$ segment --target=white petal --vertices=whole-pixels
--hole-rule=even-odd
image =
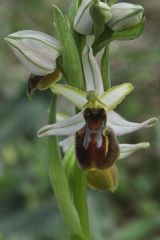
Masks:
[[[83,91],[73,87],[67,85],[55,84],[51,86],[51,88],[52,92],[58,95],[62,95],[63,96],[75,105],[77,108],[82,109],[85,103],[87,102],[86,97],[86,92]]]
[[[47,34],[42,32],[31,30],[24,30],[20,31],[13,33],[8,36],[10,39],[10,37],[14,39],[24,39],[22,38],[34,39],[38,41],[38,40],[45,43],[51,47],[52,47],[59,51],[60,49],[60,42],[58,40]]]
[[[47,131],[58,128],[62,128],[71,126],[75,124],[82,123],[84,123],[84,119],[82,113],[82,112],[79,113],[70,117],[68,117],[61,121],[55,122],[57,123],[47,125],[43,127],[39,130],[41,130],[41,132],[48,130]]]
[[[59,142],[60,147],[61,146],[64,153],[68,150],[70,146],[74,144],[74,136],[70,136],[66,138]]]
[[[77,11],[74,21],[74,29],[78,32],[82,34],[89,35],[92,33],[93,24],[92,19],[89,12],[89,7],[91,6],[92,0],[83,0]]]
[[[66,114],[62,112],[58,112],[56,115],[56,122],[57,122],[67,119],[69,116]]]
[[[40,129],[37,133],[38,137],[47,136],[54,135],[61,136],[65,136],[74,135],[78,130],[84,126],[84,123],[82,122],[74,124],[73,125],[64,127],[56,128],[50,128],[50,124],[48,128],[48,125]]]
[[[28,30],[23,30],[25,31],[21,31],[11,34],[5,39],[15,54],[24,65],[28,71],[36,75],[46,75],[54,71],[56,67],[56,60],[60,54],[60,45],[59,41],[52,37],[44,33],[36,31]]]
[[[125,84],[118,85],[113,87],[107,91],[103,93],[103,94],[100,98],[100,99],[108,108],[110,110],[114,109],[117,105],[121,103],[121,102],[126,96],[127,95],[133,90],[133,85],[129,83],[123,83]]]
[[[120,150],[120,155],[119,159],[125,158],[126,157],[130,155],[136,151],[141,149],[145,149],[149,147],[151,145],[147,142],[141,142],[143,143],[133,144],[119,144]]]
[[[133,132],[143,128],[147,128],[152,127],[155,123],[156,125],[157,120],[156,118],[152,118],[145,121],[141,123],[138,123],[130,122],[121,117],[120,115],[113,111],[109,111],[108,114],[108,118],[107,125],[112,128],[117,136],[119,136]]]
[[[104,92],[103,83],[100,70],[97,62],[94,56],[93,57],[93,52],[91,47],[85,47],[82,56],[82,60],[84,73],[85,77],[86,87],[87,91],[94,90],[96,91],[98,95],[100,95]]]

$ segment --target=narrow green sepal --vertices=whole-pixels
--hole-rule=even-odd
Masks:
[[[96,39],[97,38],[102,34],[105,28],[105,23],[109,21],[111,19],[112,15],[110,9],[107,4],[101,3],[101,4],[105,5],[102,7],[100,4],[100,3],[93,3],[90,8],[90,10],[89,8],[90,14],[92,18],[94,26],[94,31]]]

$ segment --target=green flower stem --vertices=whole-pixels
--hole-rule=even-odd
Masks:
[[[64,170],[61,156],[59,148],[58,141],[57,137],[53,136],[52,136],[48,138],[47,154],[49,169],[49,174],[52,186],[54,190],[54,191],[61,214],[68,229],[71,237],[71,239],[88,240],[88,239],[84,237],[83,230],[82,230],[78,214],[73,202],[67,178]],[[56,118],[56,96],[53,96],[53,100],[50,111],[49,122],[50,124],[55,122]]]
[[[111,45],[107,44],[109,45],[106,45],[102,58],[101,65],[101,70],[104,87],[105,92],[107,89],[111,88],[110,70],[110,66],[109,51],[109,46]]]
[[[77,163],[76,162],[74,166],[73,177],[73,181],[72,185],[74,201],[76,208],[78,212],[82,228],[84,232],[84,233],[88,240],[90,239],[89,235],[89,224],[88,215],[87,196],[87,186],[86,175],[77,165]]]

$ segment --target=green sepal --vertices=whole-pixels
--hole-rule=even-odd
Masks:
[[[75,86],[80,88],[81,89],[83,88],[84,84],[83,74],[82,69],[81,63],[74,39],[71,31],[68,25],[68,22],[61,11],[57,6],[53,5],[54,9],[54,19],[55,27],[59,37],[60,41],[63,43],[61,51],[63,59],[63,69],[67,78],[69,85]]]
[[[103,33],[105,29],[105,25],[112,17],[112,15],[111,10],[107,4],[99,1],[100,0],[95,0],[92,5],[91,5],[89,9],[90,15],[92,19],[94,27],[94,32],[96,40],[102,33]]]
[[[103,13],[102,14],[101,9],[99,5],[97,4],[92,4],[89,10],[91,16],[93,21],[94,27],[94,32],[96,39],[103,33],[105,25],[105,17]]]
[[[111,38],[111,41],[118,40],[131,40],[139,37],[142,33],[145,27],[146,21],[146,17],[143,17],[140,23],[133,27],[131,27],[122,31],[118,32],[114,32]]]

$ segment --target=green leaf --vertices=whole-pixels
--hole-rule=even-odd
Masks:
[[[68,16],[71,23],[73,25],[75,15],[76,15],[77,10],[79,6],[79,0],[73,0],[73,2],[72,0],[69,8],[68,15]]]
[[[145,27],[146,22],[146,18],[144,16],[143,18],[139,24],[135,26],[119,32],[114,32],[114,33],[111,38],[111,41],[116,40],[131,40],[139,37],[143,31]]]
[[[63,14],[57,6],[53,5],[54,9],[54,19],[55,27],[59,37],[61,44],[62,42],[62,47],[61,51],[63,59],[63,69],[67,77],[68,83],[73,86],[80,87],[78,88],[83,89],[84,84],[83,73],[81,63],[74,39],[71,31],[68,25],[68,21],[66,19]]]
[[[79,56],[81,56],[85,43],[85,36],[82,35],[75,31],[74,30],[74,26],[73,28],[74,23],[74,19],[77,12],[78,8],[80,4],[80,0],[75,0],[71,1],[70,7],[68,13],[68,17],[70,21],[70,28],[72,32],[73,38],[74,36],[75,43],[77,47],[79,54]]]
[[[108,0],[108,5],[110,6],[116,3],[118,0]]]
[[[47,148],[48,152],[47,157],[48,155],[49,174],[51,182],[57,201],[60,210],[63,218],[68,228],[70,234],[73,238],[74,239],[78,238],[82,240],[84,240],[85,239],[81,226],[78,214],[76,209],[73,203],[71,195],[67,178],[64,169],[60,152],[57,137],[48,137],[48,144]],[[56,118],[56,98],[54,95],[53,100],[53,101],[50,112],[49,123],[51,123],[55,122]]]
[[[63,163],[65,171],[68,181],[70,184],[71,187],[72,183],[72,178],[75,159],[75,149],[73,144],[72,147],[71,145],[65,154],[64,158],[63,159]]]

